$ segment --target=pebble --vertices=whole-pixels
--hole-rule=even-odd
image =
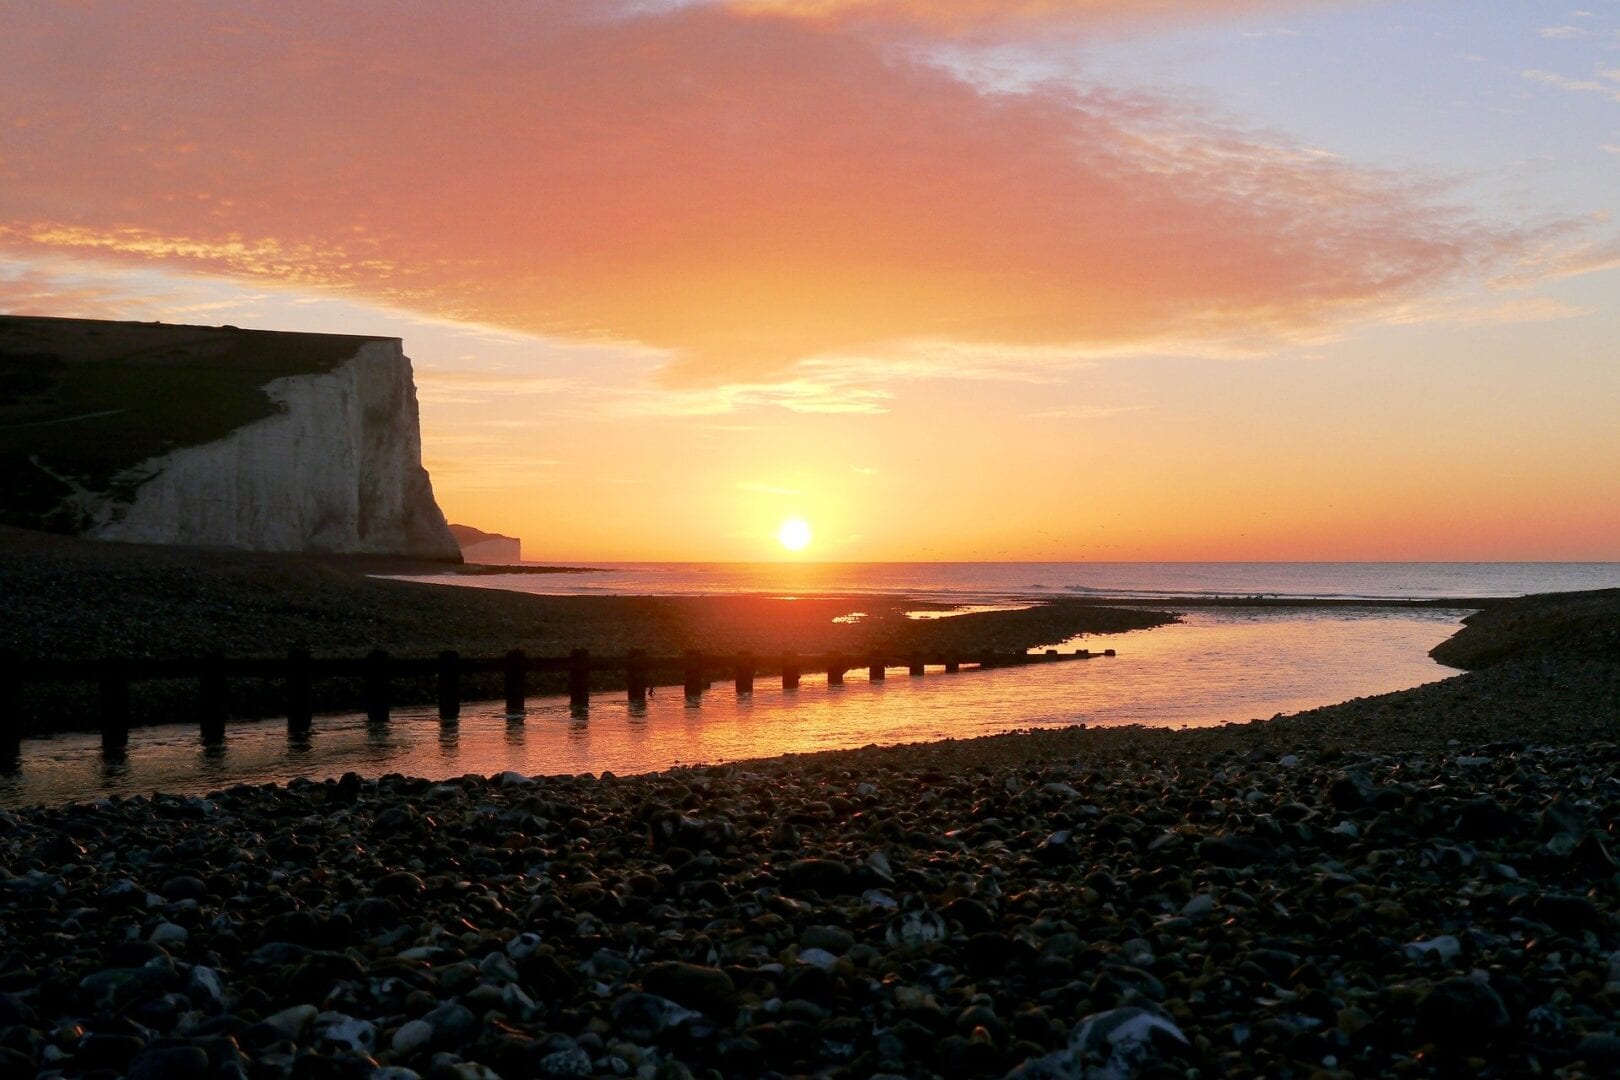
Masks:
[[[945,770],[923,753],[819,758],[611,779],[470,777],[432,783],[405,777],[230,789],[201,800],[136,799],[14,810],[0,842],[0,910],[10,953],[28,965],[0,978],[0,1073],[259,1078],[765,1075],[944,1076],[1311,1075],[1599,1074],[1619,1068],[1620,937],[1614,916],[1616,875],[1592,852],[1620,811],[1620,749],[1600,744],[1392,753],[1346,750],[1193,757],[1055,758]]]

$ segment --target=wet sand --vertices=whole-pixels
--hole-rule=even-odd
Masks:
[[[855,658],[873,651],[1021,651],[1088,633],[1102,634],[1159,625],[1174,618],[1166,612],[1105,608],[1066,599],[1015,611],[991,611],[933,620],[908,620],[905,611],[934,606],[898,598],[816,596],[787,601],[762,596],[606,597],[548,596],[380,579],[374,573],[443,572],[444,566],[368,557],[276,556],[98,543],[0,528],[0,648],[23,659],[198,658],[215,652],[234,658],[283,656],[296,645],[320,657],[359,657],[377,648],[401,657],[431,657],[448,648],[471,657],[495,657],[519,647],[532,656],[563,656],[580,647],[598,655],[622,655],[636,648],[658,657],[693,649],[714,654],[754,651],[763,676],[773,671],[770,658],[789,650],[807,655],[838,651]],[[93,707],[91,687],[74,690],[33,688],[24,703],[30,730],[71,730]],[[176,683],[137,683],[131,703],[135,723],[187,721],[196,706],[196,686]],[[280,686],[241,680],[232,686],[231,712],[238,717],[275,715],[283,706]],[[332,712],[362,707],[359,684],[330,679],[316,685],[315,709]],[[432,702],[432,684],[401,679],[396,704]],[[467,697],[498,698],[498,680],[466,680]],[[537,678],[535,692],[562,690]],[[623,683],[602,678],[598,690]],[[834,622],[859,611],[857,621]]]

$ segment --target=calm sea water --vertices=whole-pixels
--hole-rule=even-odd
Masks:
[[[901,669],[875,684],[856,671],[842,688],[808,676],[798,691],[785,692],[762,678],[751,695],[740,697],[723,681],[695,703],[665,687],[641,709],[612,694],[597,695],[582,715],[563,698],[535,699],[522,721],[509,721],[499,703],[467,705],[458,724],[443,726],[429,708],[399,710],[390,725],[376,729],[354,714],[319,718],[309,745],[290,748],[280,721],[234,724],[224,751],[203,748],[192,726],[136,730],[123,760],[103,760],[96,736],[64,736],[25,743],[21,771],[0,779],[0,803],[13,805],[162,790],[199,793],[233,784],[396,772],[440,778],[513,769],[530,775],[611,771],[622,774],[796,752],[918,741],[1078,723],[1197,726],[1267,717],[1434,681],[1456,673],[1429,660],[1427,651],[1455,631],[1464,609],[1310,608],[1190,608],[1183,623],[1151,630],[1049,643],[1062,649],[1114,647],[1118,656],[1037,667],[910,677]],[[892,592],[966,604],[1081,591],[1156,596],[1276,594],[1321,597],[1445,597],[1505,595],[1620,585],[1620,564],[1251,564],[1122,564],[1111,579],[1094,564],[888,565],[869,567],[782,567],[615,566],[608,575],[456,579],[456,584],[520,586],[531,591],[666,593],[768,592],[783,595]]]
[[[812,563],[591,563],[600,572],[579,574],[503,575],[476,578],[454,575],[420,579],[548,594],[676,595],[746,593],[789,595],[884,593],[969,601],[987,598],[1098,595],[1149,598],[1267,596],[1328,599],[1430,599],[1504,597],[1536,593],[1620,587],[1620,563],[1105,563]]]

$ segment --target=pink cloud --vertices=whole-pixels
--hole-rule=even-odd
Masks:
[[[1101,22],[1118,23],[1170,19],[1210,18],[1267,9],[1344,7],[1357,0],[951,0],[945,4],[935,0],[723,0],[736,11],[821,20],[859,20],[883,24],[919,24],[952,31],[1035,22],[1049,26],[1062,24],[1094,26]]]
[[[0,249],[75,254],[331,288],[433,314],[578,339],[636,341],[677,353],[676,374],[701,381],[772,378],[806,356],[875,350],[899,341],[942,340],[1034,346],[1297,334],[1422,292],[1511,251],[1521,238],[1471,223],[1417,184],[1243,132],[1171,98],[1050,87],[1016,95],[988,93],[824,23],[698,6],[630,17],[581,4],[276,5],[230,16],[201,1],[162,7],[39,7],[15,16],[0,49]]]

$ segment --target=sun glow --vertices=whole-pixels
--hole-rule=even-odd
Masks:
[[[797,552],[806,548],[812,540],[812,530],[804,518],[792,517],[783,521],[777,533],[777,540],[788,550]]]

